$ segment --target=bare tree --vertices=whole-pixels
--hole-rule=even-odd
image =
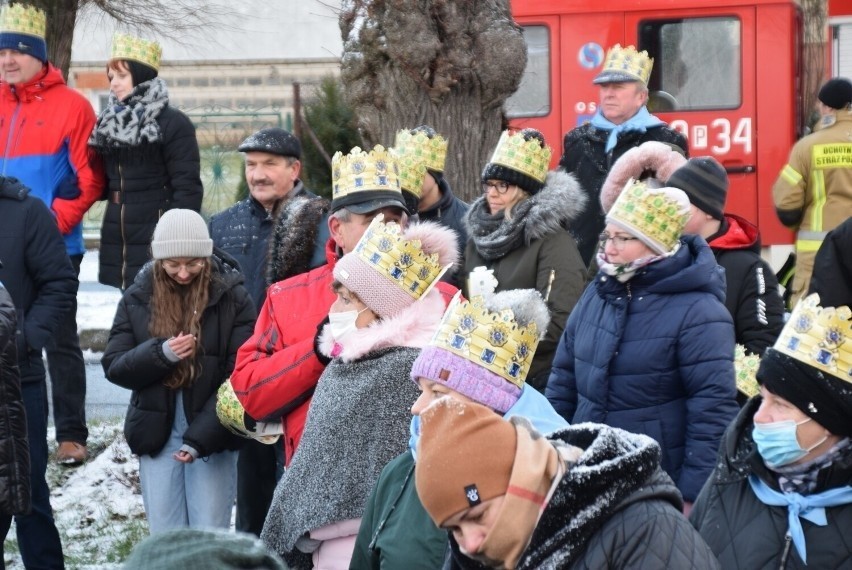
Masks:
[[[365,141],[371,144],[391,145],[397,130],[428,123],[449,140],[446,172],[457,194],[469,200],[478,193],[480,173],[498,139],[504,121],[503,104],[519,85],[526,63],[526,49],[521,30],[513,21],[508,0],[343,0],[340,23],[344,46],[342,75],[348,101],[354,110]]]
[[[62,71],[63,76],[67,78],[70,65],[72,44],[78,15],[88,10],[95,10],[102,19],[116,21],[125,28],[141,32],[154,31],[161,36],[176,38],[187,32],[196,30],[217,21],[227,14],[227,10],[212,3],[195,0],[26,0],[22,2],[10,2],[32,5],[44,11],[47,19],[46,39],[49,60]]]

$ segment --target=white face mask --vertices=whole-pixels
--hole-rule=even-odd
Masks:
[[[360,311],[354,310],[333,313],[329,313],[329,331],[334,341],[338,343],[342,342],[343,338],[357,329],[356,322],[360,314],[368,309],[366,307]]]

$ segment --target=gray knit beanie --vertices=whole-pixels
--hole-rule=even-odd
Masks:
[[[207,226],[203,218],[196,211],[185,209],[172,209],[163,214],[156,226],[151,243],[152,255],[154,259],[185,258],[205,258],[212,256],[213,243],[209,235]]]

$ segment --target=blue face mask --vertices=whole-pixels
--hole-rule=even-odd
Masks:
[[[752,436],[759,453],[768,467],[775,468],[788,465],[801,459],[827,439],[828,435],[807,449],[803,449],[799,444],[797,438],[797,427],[812,420],[812,417],[797,423],[793,420],[787,420],[762,424],[755,422]]]
[[[416,462],[416,451],[417,445],[419,441],[420,435],[420,417],[417,415],[413,415],[410,424],[410,430],[409,449]]]

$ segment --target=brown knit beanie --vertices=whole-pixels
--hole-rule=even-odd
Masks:
[[[517,440],[516,428],[490,409],[472,402],[465,403],[453,398],[441,398],[421,413],[421,433],[415,473],[415,482],[418,495],[424,507],[436,525],[440,526],[453,515],[486,501],[506,494],[514,462]]]

